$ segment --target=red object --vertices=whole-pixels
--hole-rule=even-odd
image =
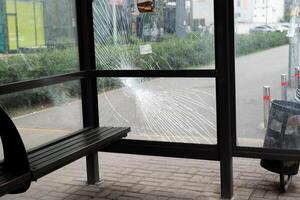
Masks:
[[[300,77],[300,73],[296,73],[295,76],[296,77]]]
[[[124,0],[115,0],[115,5],[118,6],[123,6],[124,2]],[[113,0],[109,0],[109,4],[112,5],[113,4]]]
[[[270,101],[271,97],[269,96],[263,96],[263,100],[266,101]]]
[[[288,85],[288,83],[286,82],[281,82],[281,86],[283,86],[287,87]]]

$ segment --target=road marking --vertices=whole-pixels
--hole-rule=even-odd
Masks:
[[[73,131],[71,130],[55,129],[38,128],[31,128],[19,127],[21,128],[17,128],[18,130],[23,131],[44,131],[58,133],[70,133]]]

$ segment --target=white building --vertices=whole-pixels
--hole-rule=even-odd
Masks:
[[[253,13],[253,22],[256,23],[267,23],[265,24],[272,23],[276,23],[280,21],[283,18],[284,14],[284,0],[253,0],[255,1]]]
[[[253,20],[254,0],[235,0],[235,18],[236,22],[247,23],[253,23]]]
[[[195,22],[198,22],[199,25],[204,26],[212,25],[214,21],[213,8],[213,0],[191,0],[192,12],[193,13],[192,15]]]
[[[236,0],[235,3],[235,11],[236,21],[242,23],[258,23],[262,24],[275,23],[279,22],[283,17],[284,15],[284,0]]]

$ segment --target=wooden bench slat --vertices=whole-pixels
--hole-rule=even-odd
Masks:
[[[31,163],[35,162],[37,160],[42,160],[43,157],[46,157],[52,154],[53,155],[55,156],[57,152],[58,152],[71,146],[75,146],[74,147],[79,143],[94,136],[100,134],[97,132],[100,132],[104,134],[108,131],[114,128],[105,128],[103,129],[95,129],[92,131],[87,132],[89,133],[83,133],[79,135],[78,134],[75,138],[71,138],[67,140],[62,141],[61,143],[56,143],[58,144],[45,148],[43,148],[39,151],[34,153],[34,155],[30,154],[28,156]]]
[[[52,141],[51,140],[49,144],[40,146],[33,150],[30,150],[28,153],[28,158],[31,158],[35,156],[45,152],[49,150],[54,149],[63,144],[66,144],[67,142],[67,141],[76,139],[82,137],[82,134],[89,134],[98,130],[94,129],[88,129],[86,130],[85,130],[75,133],[59,138],[56,140]],[[112,127],[100,127],[100,130],[104,130]]]
[[[87,146],[95,142],[96,142],[107,139],[117,133],[121,132],[124,129],[122,128],[112,128],[105,132],[96,131],[90,138],[82,138],[82,140],[78,141],[77,142],[77,143],[66,146],[58,151],[53,153],[48,153],[47,151],[46,156],[45,156],[40,159],[29,160],[30,164],[32,168],[36,168],[36,166],[44,163],[48,161],[49,160],[54,160],[59,158],[62,157],[68,153],[86,148],[86,146]]]
[[[78,144],[75,148],[71,146],[60,151],[59,154],[55,154],[55,156],[51,154],[49,156],[45,157],[41,160],[38,160],[34,162],[29,161],[32,167],[32,172],[35,178],[39,178],[53,171],[74,161],[88,154],[99,150],[109,144],[126,136],[130,129],[131,128],[114,128],[108,133],[102,136],[101,132],[94,138],[87,141],[82,141],[84,142]]]

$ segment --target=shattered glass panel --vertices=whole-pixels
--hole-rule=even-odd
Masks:
[[[132,128],[127,138],[132,139],[191,143],[216,144],[216,111],[215,88],[215,83],[214,79],[172,78],[173,79],[163,78],[103,78],[98,79],[99,95],[99,108],[100,122],[101,126],[128,126]]]
[[[140,13],[137,6],[137,0],[95,0],[93,3],[93,9],[95,36],[95,45],[97,68],[104,70],[138,69],[155,70],[178,69],[210,69],[214,68],[214,37],[213,0],[184,0],[180,1],[168,0],[161,0],[155,1],[155,7],[153,12]]]

